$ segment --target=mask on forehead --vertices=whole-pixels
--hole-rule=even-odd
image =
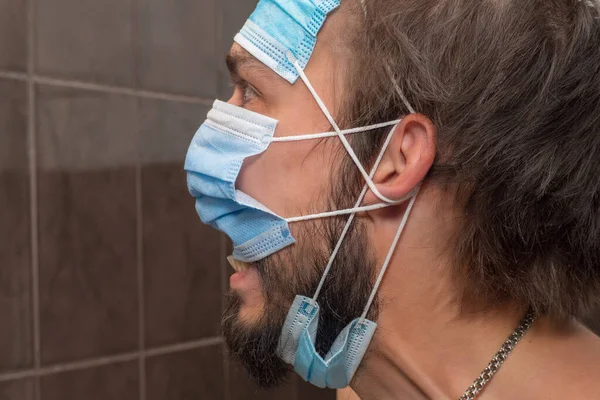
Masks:
[[[288,53],[293,55],[302,69],[306,67],[315,47],[318,33],[323,25],[328,14],[340,5],[341,0],[261,0],[252,14],[239,33],[235,36],[234,41],[263,63],[292,84],[298,79],[299,75],[295,67],[289,60]]]

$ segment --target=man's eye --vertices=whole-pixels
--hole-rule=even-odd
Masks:
[[[242,104],[246,105],[248,103],[253,100],[257,97],[257,93],[255,89],[250,85],[248,83],[244,83],[241,87],[242,93]]]

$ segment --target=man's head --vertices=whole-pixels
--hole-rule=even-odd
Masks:
[[[488,308],[511,302],[559,317],[582,314],[596,302],[600,289],[600,168],[597,161],[600,147],[600,12],[585,2],[573,0],[518,1],[488,0],[373,0],[366,3],[366,15],[356,1],[346,0],[327,20],[318,37],[316,48],[305,71],[339,126],[351,128],[402,118],[373,180],[382,194],[396,200],[408,194],[424,179],[424,189],[417,202],[415,216],[397,250],[395,265],[407,262],[418,249],[405,243],[427,242],[435,251],[435,257],[450,260],[454,292],[450,295],[467,307]],[[275,352],[282,324],[295,294],[313,295],[347,216],[293,224],[291,229],[298,243],[252,265],[243,280],[233,281],[223,326],[232,353],[242,359],[260,384],[273,385],[282,379],[285,369]],[[365,183],[337,138],[294,143],[273,143],[263,154],[245,160],[236,187],[285,217],[352,207]],[[358,215],[341,247],[320,299],[321,319],[316,348],[325,353],[343,326],[361,314],[406,203]],[[227,60],[237,89],[228,102],[280,120],[275,136],[289,136],[333,130],[302,80],[290,84],[235,43]],[[386,129],[352,136],[350,140],[362,164],[370,168],[386,136]],[[386,308],[376,303],[369,316],[373,319]],[[419,114],[409,115],[403,93]],[[378,199],[369,192],[364,203],[373,204]]]
[[[283,323],[292,301],[297,294],[313,296],[330,254],[340,235],[347,216],[291,225],[297,244],[253,264],[242,282],[232,282],[223,324],[230,351],[242,361],[259,384],[270,387],[284,378],[287,368],[275,353]],[[337,138],[293,143],[275,143],[260,155],[246,160],[235,186],[266,205],[278,215],[293,216],[352,207],[362,187],[361,179],[350,166],[341,164],[345,152]],[[252,56],[238,44],[234,44],[226,60],[235,88],[231,103],[279,120],[275,135],[280,137],[331,131],[331,126],[302,81],[291,84]],[[321,302],[321,321],[317,348],[323,354],[328,350],[339,331],[362,312],[372,286],[376,263],[368,242],[366,230],[362,224],[355,224],[347,236],[325,285]],[[351,14],[349,6],[345,5],[330,17],[321,31],[313,56],[305,71],[337,122],[346,102],[345,96],[348,68],[353,63],[350,36],[341,34],[343,25],[356,24],[360,16]],[[384,132],[369,133],[378,136]]]

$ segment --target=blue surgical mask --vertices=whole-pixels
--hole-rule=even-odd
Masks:
[[[295,83],[299,75],[287,56],[290,51],[304,70],[313,52],[317,39],[317,35],[325,21],[328,14],[340,5],[341,0],[261,0],[250,17],[234,40],[258,59],[291,83]]]
[[[253,262],[265,257],[295,242],[285,220],[248,195],[236,189],[235,184],[244,159],[262,153],[270,143],[277,125],[277,121],[269,118],[220,101],[215,101],[213,108],[208,114],[208,119],[200,128],[194,137],[188,151],[185,163],[187,174],[189,191],[196,199],[196,210],[203,222],[227,234],[234,244],[234,257],[240,261]]]
[[[303,296],[297,296],[288,314],[280,339],[278,354],[283,360],[293,366],[295,371],[305,380],[318,387],[341,388],[348,386],[366,351],[377,327],[375,323],[366,319],[356,319],[343,329],[324,358],[319,355],[314,346],[319,320],[319,306],[314,300]]]
[[[196,208],[202,221],[226,233],[234,243],[233,258],[246,262],[257,261],[295,243],[288,224],[313,219],[348,214],[349,218],[331,255],[318,287],[312,298],[297,296],[289,311],[281,333],[277,354],[304,379],[319,387],[342,388],[347,386],[356,372],[373,337],[377,326],[375,322],[368,320],[367,316],[418,194],[418,187],[406,197],[398,200],[388,199],[379,192],[372,179],[389,144],[398,121],[345,130],[339,128],[303,71],[313,53],[317,34],[329,13],[340,5],[340,0],[261,0],[255,11],[234,40],[247,51],[292,84],[299,78],[304,82],[335,132],[279,137],[275,136],[277,120],[225,103],[216,101],[205,122],[196,133],[188,152],[185,165],[190,193],[196,198]],[[250,196],[236,189],[235,183],[244,159],[263,153],[272,143],[319,139],[325,137],[338,137],[360,172],[366,183],[353,208],[287,218],[278,215]],[[361,316],[344,328],[325,357],[321,357],[315,349],[315,340],[319,322],[318,298],[338,252],[357,213],[397,204],[411,199],[402,219],[374,287]],[[345,136],[366,131],[393,125],[370,173],[365,170]],[[371,206],[361,206],[368,189],[382,202]],[[409,111],[413,111],[390,74],[394,88],[404,101]]]
[[[283,137],[274,137],[278,121],[263,115],[217,100],[208,114],[207,119],[195,135],[189,147],[185,163],[189,191],[196,199],[196,210],[203,222],[227,234],[234,244],[233,257],[241,262],[253,262],[264,258],[296,242],[287,224],[301,221],[353,213],[357,208],[288,218],[283,218],[249,195],[237,189],[235,184],[245,158],[263,153],[273,142],[292,142],[336,136],[337,132],[331,132]],[[397,124],[399,120],[357,129],[342,131],[343,135],[351,134]],[[359,212],[382,207],[386,204],[378,204],[373,206],[358,208]]]

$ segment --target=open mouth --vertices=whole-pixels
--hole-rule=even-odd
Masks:
[[[247,271],[250,267],[249,264],[235,259],[233,256],[228,256],[227,259],[230,264],[235,271],[238,272],[243,272]]]

